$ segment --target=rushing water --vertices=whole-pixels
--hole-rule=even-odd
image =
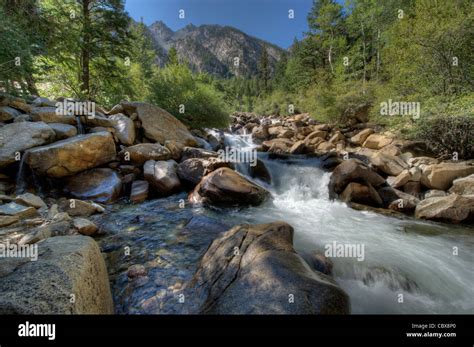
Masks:
[[[332,258],[334,265],[334,278],[347,292],[351,299],[353,313],[474,313],[474,230],[470,228],[419,221],[410,218],[399,219],[368,212],[354,210],[342,203],[328,200],[328,185],[330,174],[318,168],[318,161],[314,159],[271,160],[261,153],[261,157],[273,177],[271,186],[258,181],[273,193],[274,200],[260,207],[230,212],[229,218],[253,222],[286,221],[295,228],[295,248],[301,253],[317,251],[324,253],[326,245],[334,243],[364,246],[364,259],[336,257]],[[241,147],[248,151],[252,146],[251,138],[234,135],[227,135],[227,145]],[[238,167],[243,174],[249,172]],[[453,255],[455,247],[459,255]]]
[[[239,223],[259,223],[284,220],[295,228],[295,247],[300,254],[311,252],[324,253],[326,245],[334,243],[364,246],[364,260],[351,257],[333,257],[333,277],[350,296],[353,313],[474,313],[474,232],[473,228],[419,221],[411,218],[399,219],[368,212],[353,210],[341,202],[329,200],[327,186],[331,174],[320,169],[318,160],[295,155],[291,160],[270,160],[264,152],[258,157],[264,162],[272,177],[272,184],[256,181],[272,192],[273,199],[258,207],[238,209],[210,209],[182,204],[186,199],[185,192],[163,199],[150,200],[137,205],[120,203],[112,207],[106,214],[94,217],[104,233],[100,243],[107,260],[117,313],[139,313],[152,314],[197,313],[196,308],[178,301],[184,284],[191,278],[208,246],[220,233]],[[226,145],[245,151],[254,150],[251,136],[226,135]],[[144,265],[148,275],[135,279],[128,278],[127,269],[134,264]],[[238,164],[235,169],[248,176],[248,165]],[[453,247],[457,247],[459,255],[453,255]],[[130,251],[128,255],[124,251],[126,246]],[[404,300],[400,304],[400,293]]]

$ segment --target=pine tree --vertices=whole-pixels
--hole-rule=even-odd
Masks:
[[[265,93],[268,92],[269,88],[269,84],[271,77],[271,73],[270,69],[269,58],[267,48],[268,47],[264,46],[260,57],[259,68],[259,78],[261,83],[262,89]]]
[[[177,50],[174,46],[169,49],[167,59],[167,64],[172,65],[177,65],[179,64],[178,53],[177,55]]]

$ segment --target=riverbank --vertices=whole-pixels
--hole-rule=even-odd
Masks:
[[[441,161],[430,156],[429,149],[420,144],[401,141],[360,119],[343,128],[317,122],[304,114],[282,119],[244,114],[234,116],[230,131],[187,128],[164,110],[144,103],[123,103],[108,111],[97,107],[94,116],[57,113],[53,101],[40,98],[28,102],[3,96],[1,110],[4,123],[0,130],[2,145],[0,152],[1,178],[0,241],[40,248],[40,261],[34,263],[40,278],[30,277],[31,290],[25,289],[19,297],[12,293],[20,281],[19,272],[32,273],[26,259],[0,259],[5,264],[0,291],[0,311],[6,313],[240,313],[349,313],[393,313],[434,312],[467,313],[473,310],[467,303],[472,295],[472,234],[474,165],[472,161]],[[80,278],[72,267],[64,265],[69,255],[59,252],[56,259],[42,261],[42,246],[54,244],[53,240],[65,240],[72,252],[88,252],[83,261],[85,289],[77,295],[75,287],[51,280],[38,286],[50,266],[72,278]],[[259,153],[254,164],[228,162],[219,155],[227,149],[244,154]],[[85,279],[99,272],[101,285]],[[37,301],[50,296],[50,304],[42,307]],[[341,244],[342,254],[327,252]],[[114,308],[96,302],[110,302],[113,296]],[[105,258],[97,257],[97,242]],[[245,306],[234,293],[246,298]],[[443,221],[451,224],[432,223],[423,220]],[[60,293],[51,290],[51,286],[60,286]],[[308,290],[317,296],[307,297]],[[100,293],[88,298],[90,292]]]

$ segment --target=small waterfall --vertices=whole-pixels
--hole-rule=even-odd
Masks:
[[[321,169],[318,159],[293,156],[289,159],[271,159],[265,154],[258,155],[272,176],[272,184],[266,187],[273,194],[272,204],[228,214],[244,223],[265,223],[282,219],[294,227],[295,248],[302,253],[320,252],[324,254],[327,246],[334,243],[364,247],[364,260],[360,261],[350,256],[331,257],[334,264],[334,278],[349,295],[351,299],[353,313],[474,313],[474,281],[473,255],[474,251],[474,240],[472,229],[461,226],[435,224],[409,218],[400,220],[369,212],[353,210],[340,201],[331,201],[328,196],[328,185],[331,174]],[[226,145],[244,151],[255,147],[250,135],[225,134]],[[464,251],[455,257],[450,251],[454,243]],[[237,165],[236,170],[246,175],[248,166]],[[404,294],[405,304],[399,304],[396,299],[399,292]]]
[[[26,178],[26,173],[27,169],[26,167],[25,160],[27,156],[28,151],[25,151],[21,157],[16,177],[16,181],[15,194],[18,195],[25,193],[28,184]]]
[[[239,152],[239,157],[246,158],[252,158],[252,156],[256,156],[256,146],[253,140],[252,134],[247,134],[246,128],[244,130],[244,134],[240,135],[229,134],[225,134],[224,143],[227,151],[235,151]],[[246,176],[250,176],[250,162],[236,162],[234,163],[236,171]]]
[[[76,118],[76,123],[78,134],[80,135],[85,133],[84,127],[82,123],[81,116],[77,115]]]

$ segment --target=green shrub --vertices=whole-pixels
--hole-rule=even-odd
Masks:
[[[228,126],[229,120],[227,106],[225,105],[223,96],[217,89],[203,80],[203,76],[194,75],[188,67],[184,65],[172,64],[156,71],[151,84],[149,101],[163,108],[175,116],[184,123],[194,128],[210,127],[223,128]],[[184,104],[184,112],[180,114],[180,106]]]
[[[450,157],[456,152],[458,155],[459,159],[470,159],[474,157],[474,118],[466,116],[439,116],[432,118],[420,121],[415,134],[415,138],[426,142],[431,149],[437,154],[441,156],[446,155]]]

